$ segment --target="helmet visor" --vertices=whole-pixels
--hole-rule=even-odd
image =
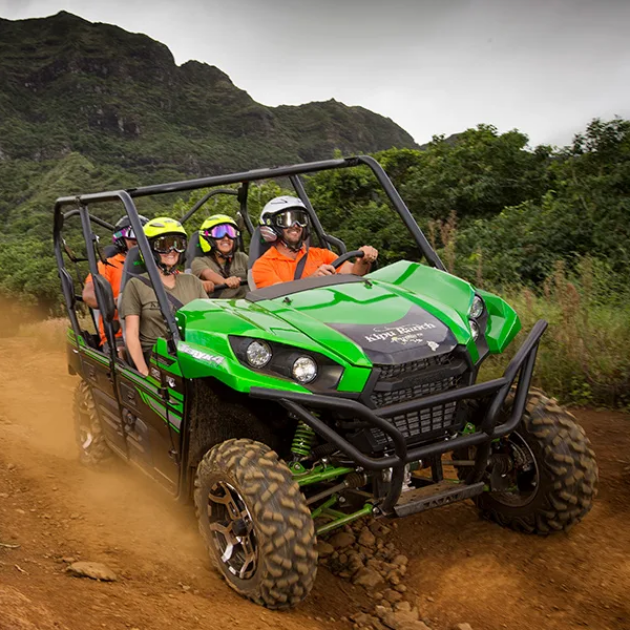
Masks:
[[[112,237],[114,242],[119,239],[122,238],[133,240],[137,240],[134,232],[132,226],[127,226],[114,233]]]
[[[159,236],[153,239],[152,246],[153,251],[162,254],[166,254],[172,251],[179,253],[185,252],[187,245],[187,239],[183,236],[170,234],[172,235]]]
[[[211,237],[215,239],[220,239],[226,237],[226,236],[231,239],[235,239],[238,238],[239,234],[238,230],[232,225],[228,224],[223,224],[214,226],[209,230],[205,231],[205,237]]]
[[[304,210],[298,209],[292,209],[276,214],[274,218],[274,222],[277,227],[285,229],[297,224],[300,227],[305,228],[308,224],[308,215]]]

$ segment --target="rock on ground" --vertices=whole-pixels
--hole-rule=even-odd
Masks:
[[[103,564],[100,563],[80,561],[82,562],[75,562],[66,568],[66,572],[75,577],[87,577],[95,580],[112,582],[117,581],[117,576],[110,568]]]

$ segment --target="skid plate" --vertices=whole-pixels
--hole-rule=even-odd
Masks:
[[[398,502],[394,507],[395,514],[400,517],[406,516],[459,501],[476,496],[482,493],[484,489],[484,482],[479,482],[471,485],[459,484],[447,481],[442,481],[437,483],[407,491],[402,493]]]

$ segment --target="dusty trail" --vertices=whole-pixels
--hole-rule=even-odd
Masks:
[[[291,630],[317,628],[352,628],[348,616],[371,607],[367,592],[320,569],[313,595],[296,610],[280,613],[264,610],[235,595],[210,568],[191,512],[172,503],[171,499],[141,473],[119,464],[105,474],[91,472],[78,464],[72,434],[71,402],[77,378],[66,375],[64,351],[42,348],[42,342],[31,338],[0,339],[0,371],[6,383],[0,413],[0,543],[20,545],[19,549],[0,548],[0,630],[86,629],[143,630],[234,628]],[[630,416],[618,413],[576,410],[592,441],[600,464],[600,494],[592,514],[569,534],[543,539],[519,535],[480,520],[472,504],[459,504],[399,521],[393,540],[409,558],[406,599],[419,606],[423,617],[435,630],[443,630],[465,620],[476,630],[547,628],[561,630],[586,627],[596,629],[630,628],[630,460]],[[70,558],[104,562],[118,573],[120,580],[110,584],[72,578],[62,571]]]

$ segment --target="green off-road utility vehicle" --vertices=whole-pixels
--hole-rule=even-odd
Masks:
[[[316,537],[361,517],[402,517],[471,497],[484,515],[506,527],[542,535],[571,528],[591,509],[597,485],[597,467],[587,437],[571,415],[541,393],[529,391],[538,345],[547,323],[537,321],[499,379],[476,383],[480,365],[489,355],[503,353],[521,329],[518,316],[504,300],[448,273],[380,165],[371,157],[361,156],[57,199],[54,214],[54,244],[71,329],[68,333],[69,371],[81,377],[76,393],[76,430],[83,462],[96,465],[114,454],[142,468],[182,502],[193,502],[211,560],[233,589],[267,608],[290,608],[306,597],[313,585],[317,564]],[[203,189],[208,191],[186,216],[185,221],[213,194],[236,194],[240,207],[238,218],[251,235],[250,267],[266,246],[246,209],[251,183],[271,178],[292,186],[309,211],[311,245],[338,250],[337,266],[363,252],[347,252],[341,240],[326,233],[306,194],[302,175],[344,168],[369,168],[383,188],[383,196],[416,242],[419,260],[401,260],[361,277],[350,274],[306,278],[258,290],[253,285],[244,299],[196,299],[173,314],[133,200],[148,196]],[[155,344],[146,378],[115,354],[115,306],[110,285],[98,272],[97,261],[103,257],[95,228],[113,228],[93,211],[96,206],[116,201],[125,210],[139,243],[127,256],[121,287],[132,273],[149,273],[169,334]],[[99,306],[91,315],[103,319],[111,351],[100,350],[98,335],[86,331],[76,310],[80,295],[65,262],[76,261],[63,230],[73,216],[81,232]],[[188,256],[199,254],[192,237]]]

